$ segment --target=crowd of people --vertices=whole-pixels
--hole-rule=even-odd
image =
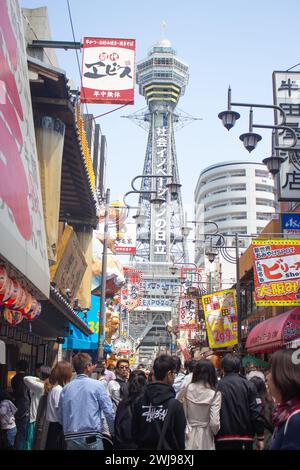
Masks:
[[[106,367],[103,362],[95,375],[96,366],[88,354],[80,352],[73,357],[72,364],[66,361],[59,361],[52,370],[39,363],[34,377],[27,374],[28,364],[23,360],[18,362],[16,374],[11,381],[12,393],[2,389],[0,397],[0,418],[3,449],[27,450],[36,449],[61,450],[145,449],[150,450],[264,450],[300,450],[300,367],[292,361],[292,350],[280,350],[273,354],[269,369],[265,374],[251,366],[248,375],[242,375],[241,360],[237,354],[227,353],[221,360],[221,371],[217,371],[209,359],[192,360],[182,365],[178,356],[160,355],[154,361],[151,372],[139,367],[131,372],[128,359],[119,359],[115,366]]]

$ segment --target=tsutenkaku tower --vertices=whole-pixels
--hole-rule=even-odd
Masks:
[[[149,53],[147,58],[137,63],[137,82],[140,94],[145,97],[148,109],[143,118],[149,125],[149,130],[143,175],[157,175],[161,178],[143,178],[141,184],[141,190],[157,190],[159,197],[165,199],[164,203],[158,207],[150,203],[153,194],[141,196],[139,200],[140,212],[146,216],[145,223],[137,229],[137,258],[146,261],[155,263],[186,262],[188,257],[186,243],[180,231],[184,223],[182,201],[180,188],[177,195],[171,195],[166,185],[172,181],[164,175],[173,175],[174,182],[179,183],[179,178],[173,125],[179,117],[174,113],[180,97],[184,94],[189,75],[188,66],[178,57],[169,40],[163,39],[155,44]]]

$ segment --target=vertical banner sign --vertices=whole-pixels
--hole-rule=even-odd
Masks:
[[[253,250],[254,282],[255,282],[255,298],[257,306],[283,306],[287,305],[294,306],[300,305],[300,240],[291,239],[287,240],[283,239],[273,240],[252,240]]]
[[[136,224],[134,223],[126,223],[123,228],[123,232],[120,233],[118,238],[116,239],[115,246],[115,252],[119,254],[135,254],[136,252]]]
[[[38,291],[37,296],[45,298],[49,297],[50,283],[41,190],[30,94],[26,52],[21,11],[17,0],[0,0],[0,7],[0,253],[8,261],[21,273],[27,278]]]
[[[198,312],[198,298],[180,298],[179,311],[180,309],[179,316],[179,323],[178,328],[182,330],[197,330],[198,326],[197,322]]]
[[[236,291],[232,289],[233,290],[225,290],[202,296],[202,300],[209,344],[211,349],[228,347],[236,345],[238,343],[237,334],[237,314]]]
[[[287,71],[289,72],[275,71],[273,74],[273,84],[274,104],[280,106],[284,111],[286,115],[286,125],[292,128],[296,133],[298,140],[300,136],[300,72]],[[280,155],[287,158],[280,168],[279,189],[279,201],[300,201],[300,151],[299,148],[294,152],[295,158],[290,152],[290,156],[287,152],[280,151]],[[280,146],[291,145],[293,141],[291,132],[286,131],[278,135],[278,143]],[[278,110],[275,115],[276,119],[276,124],[280,123],[282,119],[281,115]]]
[[[134,104],[135,64],[135,48],[136,44],[135,39],[103,38],[84,37],[83,47],[82,80],[80,98],[82,103],[109,104]]]
[[[155,130],[156,163],[155,174],[162,177],[155,180],[155,187],[159,198],[166,198],[166,194],[168,190],[166,185],[167,183],[165,176],[167,175],[168,149],[168,127],[156,127]],[[167,211],[167,202],[165,202],[157,209],[153,209],[156,211],[155,222],[154,255],[167,255],[167,219],[166,215]]]
[[[125,284],[121,290],[121,303],[122,309],[126,308],[128,312],[130,312],[140,305],[142,296],[142,271],[129,269],[124,267],[125,280]]]

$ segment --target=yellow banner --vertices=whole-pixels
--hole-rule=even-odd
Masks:
[[[238,343],[237,330],[237,317],[238,315],[236,299],[236,291],[232,289],[230,290],[225,290],[212,293],[211,294],[202,296],[202,300],[208,338],[210,349],[228,347],[236,345]]]

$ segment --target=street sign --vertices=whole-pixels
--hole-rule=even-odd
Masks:
[[[282,213],[282,231],[284,234],[289,236],[289,238],[300,238],[300,214],[288,213]]]

